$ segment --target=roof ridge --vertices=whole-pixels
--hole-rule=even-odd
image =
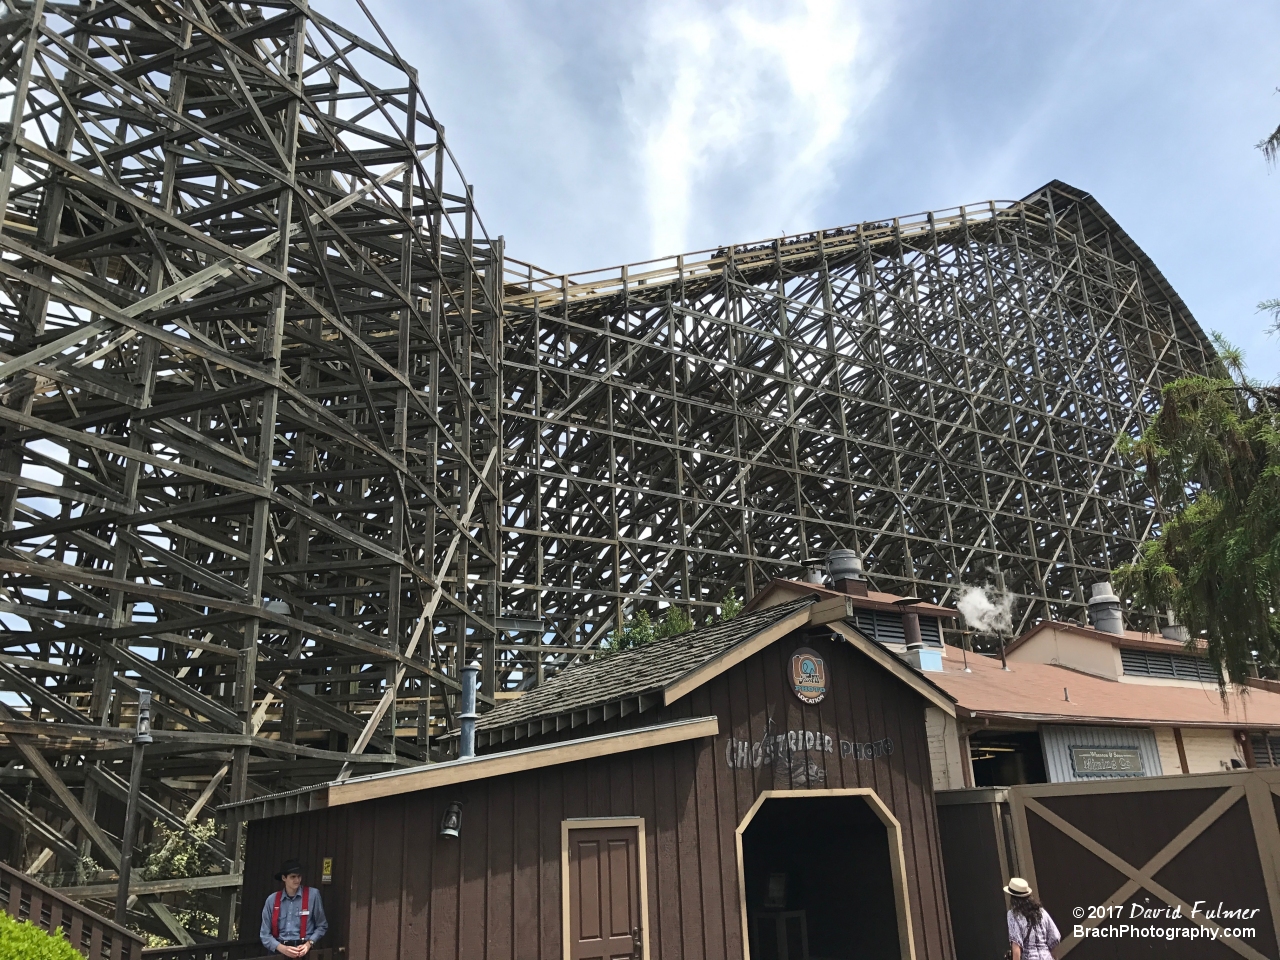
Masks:
[[[522,696],[503,703],[479,717],[476,728],[482,733],[548,721],[555,717],[600,708],[621,701],[626,702],[654,695],[712,660],[815,602],[816,596],[805,596],[774,607],[743,612],[731,619],[718,621],[678,635],[654,640],[639,647],[620,651],[568,668]]]

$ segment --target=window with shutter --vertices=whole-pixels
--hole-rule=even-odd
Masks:
[[[880,611],[856,611],[853,620],[854,626],[866,637],[881,643],[904,644],[906,641],[901,616],[895,613]],[[926,644],[942,645],[939,618],[920,616],[921,637]]]
[[[1273,733],[1268,734],[1254,733],[1249,736],[1255,763],[1258,768],[1273,768],[1280,767],[1280,735]]]
[[[1203,682],[1215,682],[1217,678],[1214,669],[1207,659],[1181,654],[1170,654],[1121,648],[1122,669],[1125,675],[1154,677],[1158,678],[1195,680]]]
[[[888,643],[901,644],[905,643],[905,634],[901,618],[902,617],[876,610],[875,614],[876,628],[876,639],[882,643]]]
[[[921,616],[919,619],[922,638],[926,644],[941,645],[942,641],[941,636],[939,619],[935,617],[931,617]]]

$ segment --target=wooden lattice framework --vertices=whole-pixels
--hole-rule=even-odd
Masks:
[[[579,275],[557,275],[508,258],[482,227],[466,184],[411,69],[372,20],[355,33],[295,1],[115,0],[82,4],[0,0],[0,210],[0,734],[0,824],[10,831],[9,861],[24,870],[65,875],[86,855],[107,872],[75,880],[77,897],[108,897],[137,689],[152,689],[155,731],[143,792],[145,816],[185,832],[219,803],[431,757],[433,736],[453,727],[459,663],[480,659],[482,703],[513,694],[594,647],[636,608],[680,604],[698,619],[834,546],[861,550],[879,586],[946,602],[959,584],[1004,577],[1022,619],[1077,613],[1084,588],[1148,536],[1156,519],[1116,442],[1141,428],[1164,382],[1209,363],[1207,339],[1153,266],[1089,196],[1057,183],[1023,200],[861,225]],[[223,871],[196,886],[233,892],[238,881],[240,824],[204,844]],[[158,897],[181,884],[140,880],[133,922],[182,936]]]
[[[1144,487],[1120,451],[1120,439],[1137,434],[1155,409],[1162,384],[1208,367],[1213,355],[1204,333],[1155,267],[1090,196],[1057,182],[1018,202],[965,207],[564,277],[508,259],[504,333],[506,604],[545,618],[567,648],[599,642],[635,604],[684,604],[697,620],[733,594],[746,599],[773,576],[803,577],[802,561],[840,546],[860,551],[880,588],[955,603],[959,586],[1003,582],[1015,596],[1015,628],[1047,616],[1082,617],[1087,586],[1130,558],[1157,520]]]
[[[500,243],[486,238],[461,175],[410,69],[385,41],[375,44],[295,2],[254,3],[153,0],[76,5],[9,1],[0,22],[9,120],[0,161],[0,336],[6,356],[0,367],[0,590],[7,635],[0,670],[11,755],[26,748],[22,776],[38,776],[37,800],[0,799],[10,825],[65,820],[71,827],[17,855],[28,870],[78,849],[107,867],[120,857],[112,838],[94,824],[101,793],[120,794],[119,727],[128,725],[140,685],[156,691],[157,743],[148,815],[190,820],[210,798],[236,798],[277,779],[330,776],[357,763],[423,761],[431,696],[458,686],[443,670],[477,642],[492,671],[498,549]],[[396,687],[407,692],[416,736],[396,739]],[[238,824],[217,847],[230,874],[238,869]],[[31,759],[50,746],[72,764],[56,771]]]

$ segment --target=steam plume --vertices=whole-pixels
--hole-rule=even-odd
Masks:
[[[1007,633],[1012,631],[1012,614],[1013,598],[1011,594],[999,591],[991,586],[976,587],[968,586],[961,589],[957,605],[969,628],[980,633]]]

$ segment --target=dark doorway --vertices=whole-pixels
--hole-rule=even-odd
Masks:
[[[896,960],[901,956],[888,829],[862,795],[806,797],[771,797],[766,799],[742,835],[742,845],[749,942],[752,960]]]
[[[1039,731],[999,731],[983,730],[970,733],[969,742],[974,774],[974,782],[976,787],[1005,786],[1048,782]]]

